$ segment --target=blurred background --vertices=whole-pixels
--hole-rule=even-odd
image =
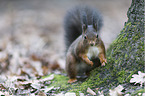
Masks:
[[[33,77],[34,73],[38,75],[45,75],[51,72],[56,69],[65,69],[65,57],[64,52],[65,48],[63,36],[64,36],[63,21],[64,16],[67,10],[76,5],[80,4],[84,4],[92,6],[97,8],[102,14],[104,21],[104,25],[102,29],[101,36],[107,49],[111,43],[117,36],[123,28],[124,24],[127,20],[127,11],[131,4],[131,0],[0,0],[0,65],[0,74],[15,74],[20,75],[26,73]]]

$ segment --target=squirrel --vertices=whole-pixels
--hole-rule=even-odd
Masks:
[[[76,76],[80,73],[86,73],[86,75],[89,75],[90,71],[95,68],[101,65],[101,66],[105,66],[105,63],[107,63],[105,48],[104,44],[99,35],[101,27],[103,26],[102,20],[103,22],[102,17],[98,11],[91,7],[87,6],[75,6],[75,7],[69,10],[68,11],[64,19],[64,27],[65,35],[66,53],[66,70],[67,74],[69,77],[68,83],[73,83],[77,81]]]

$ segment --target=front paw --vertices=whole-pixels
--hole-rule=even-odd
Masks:
[[[71,79],[70,80],[69,78],[68,83],[71,83],[69,84],[76,82],[78,80],[75,78]]]
[[[105,66],[105,62],[104,61],[101,65],[101,66]]]
[[[104,62],[107,63],[107,59],[105,59]]]
[[[103,63],[102,62],[101,66],[105,66],[105,63],[107,63],[107,59],[105,59]]]
[[[91,64],[89,65],[93,66],[93,62],[91,61],[89,61],[88,64]]]

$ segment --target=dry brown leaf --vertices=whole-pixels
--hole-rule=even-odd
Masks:
[[[56,60],[52,65],[51,63],[51,70],[55,70],[60,68],[60,66]]]
[[[0,62],[3,62],[7,60],[8,58],[8,54],[6,52],[2,51],[1,53],[0,51]]]
[[[42,91],[41,90],[38,94],[38,96],[48,96]]]
[[[48,74],[49,68],[48,66],[42,66],[43,74],[46,75]]]

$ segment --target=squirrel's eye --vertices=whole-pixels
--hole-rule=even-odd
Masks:
[[[98,35],[95,37],[98,38]]]
[[[84,36],[84,39],[87,39],[87,36]]]

